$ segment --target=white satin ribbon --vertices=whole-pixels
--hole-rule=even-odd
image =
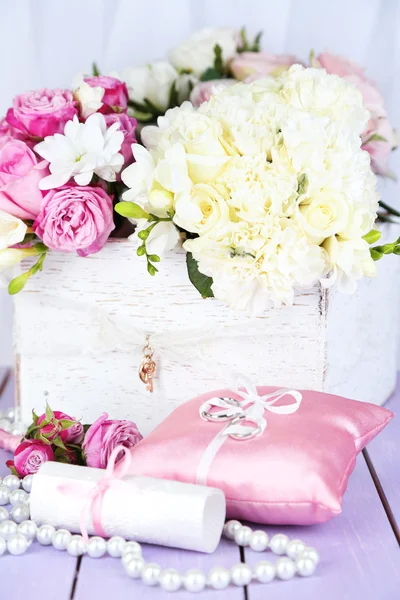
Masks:
[[[206,401],[200,406],[199,413],[202,419],[209,422],[228,422],[226,426],[220,430],[207,447],[202,456],[196,472],[196,483],[200,485],[206,485],[209,469],[216,455],[228,437],[240,441],[248,440],[263,434],[268,425],[265,416],[265,411],[280,415],[291,415],[299,409],[302,399],[301,391],[287,389],[282,389],[260,396],[256,387],[250,380],[243,376],[239,376],[233,389],[234,393],[243,399],[238,401],[229,397],[216,397]],[[291,396],[295,402],[281,406],[275,406],[284,396]],[[216,408],[220,410],[212,410]]]

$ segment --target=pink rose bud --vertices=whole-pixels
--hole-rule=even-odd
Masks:
[[[79,256],[85,256],[99,251],[104,245],[115,226],[113,220],[113,207],[112,198],[100,187],[66,185],[58,189],[50,190],[43,199],[40,212],[35,221],[33,227],[34,232],[38,235],[49,248],[65,252],[76,251]]]
[[[21,219],[35,219],[39,212],[43,197],[43,193],[38,187],[41,179],[48,174],[47,161],[39,161],[33,151],[29,148],[27,144],[19,140],[10,140],[4,146],[0,148],[0,210],[10,214]]]
[[[133,157],[131,145],[136,142],[136,138],[135,134],[137,123],[136,119],[128,116],[124,113],[111,113],[104,116],[107,128],[116,122],[120,122],[120,130],[124,135],[124,140],[119,151],[124,156],[124,167],[133,162]],[[120,173],[116,177],[120,179]]]
[[[203,102],[208,101],[213,94],[238,82],[234,79],[218,79],[202,82],[200,82],[196,85],[194,87],[190,95],[190,100],[195,107],[199,107]]]
[[[243,52],[234,57],[230,64],[230,68],[235,78],[241,81],[243,81],[249,77],[253,80],[268,76],[278,75],[283,71],[287,69],[294,64],[302,64],[300,60],[294,55],[276,54],[271,54],[264,52]]]
[[[64,89],[46,89],[28,92],[15,97],[13,103],[13,107],[8,110],[6,117],[7,122],[13,127],[30,136],[42,138],[53,135],[56,133],[63,133],[65,125],[73,116],[78,114],[76,102],[71,91]]]
[[[108,415],[104,412],[91,426],[86,433],[82,447],[86,457],[86,462],[88,467],[106,468],[108,463],[109,457],[116,446],[121,445],[130,448],[136,445],[142,438],[142,436],[133,422],[125,420],[108,420]]]
[[[40,440],[30,439],[22,442],[16,449],[14,455],[14,466],[17,473],[20,477],[36,473],[42,464],[48,461],[54,461],[54,456],[53,451],[50,445]]]
[[[73,417],[70,416],[60,411],[53,411],[54,417],[54,422],[48,424],[40,428],[42,434],[51,441],[54,439],[55,435],[51,439],[48,434],[57,430],[56,436],[57,434],[65,444],[78,444],[82,441],[84,434],[83,425]],[[74,421],[74,424],[63,430],[59,422],[61,420]],[[46,414],[42,414],[38,419],[37,424],[39,427],[46,418]]]
[[[109,76],[95,76],[84,78],[84,81],[91,87],[102,87],[105,91],[102,100],[103,104],[98,112],[105,114],[115,112],[126,112],[128,105],[128,91],[125,83],[116,78]]]

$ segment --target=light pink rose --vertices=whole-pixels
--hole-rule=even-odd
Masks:
[[[108,463],[109,457],[116,446],[121,445],[129,449],[134,446],[143,438],[134,422],[123,420],[108,420],[108,413],[103,413],[91,426],[86,433],[82,447],[86,457],[87,467],[106,468]],[[118,460],[122,457],[122,452],[121,455]]]
[[[272,75],[277,75],[294,64],[302,64],[300,60],[294,55],[276,54],[270,54],[266,52],[244,52],[231,59],[230,68],[235,78],[242,81],[249,77],[253,80]]]
[[[10,141],[15,140],[21,140],[26,142],[29,138],[24,134],[7,123],[5,116],[4,118],[0,120],[0,148]]]
[[[371,115],[366,131],[362,133],[363,147],[371,156],[371,166],[375,173],[382,175],[387,175],[389,170],[388,164],[390,155],[396,144],[395,133],[388,119],[384,103],[384,99],[374,83],[366,76],[364,71],[360,66],[345,58],[325,52],[320,54],[314,59],[313,64],[324,68],[328,73],[337,75],[356,86],[360,91],[363,97],[365,107],[367,108]],[[374,140],[372,136],[378,136],[385,139],[379,140]]]
[[[64,443],[78,444],[82,441],[84,434],[83,425],[73,417],[70,416],[60,411],[54,411],[54,422],[40,428],[42,434],[50,441],[51,441],[58,435]],[[61,420],[76,421],[69,428],[62,430],[58,423]],[[37,424],[40,426],[42,422],[46,419],[46,415],[42,414],[38,419]]]
[[[208,101],[215,91],[218,91],[235,84],[238,82],[234,79],[217,79],[198,83],[195,85],[190,95],[190,100],[195,107],[200,106],[203,102]]]
[[[46,88],[40,90],[28,92],[15,97],[13,103],[13,107],[8,110],[6,117],[7,122],[13,127],[30,136],[37,138],[42,138],[64,132],[64,128],[66,123],[78,114],[76,102],[71,91],[64,89],[55,89],[51,90]]]
[[[33,439],[29,439],[23,441],[16,449],[14,455],[14,467],[20,477],[36,473],[42,464],[48,461],[54,461],[54,454],[50,445],[40,440]]]
[[[23,141],[11,139],[4,146],[0,148],[0,210],[1,210],[21,219],[35,219],[39,212],[43,196],[42,192],[39,188],[39,183],[42,178],[48,174],[47,161],[39,161],[33,151]]]
[[[124,135],[124,140],[119,151],[124,156],[124,167],[133,162],[133,157],[131,145],[136,142],[136,138],[135,134],[137,123],[136,119],[130,117],[123,113],[121,114],[114,113],[105,115],[105,119],[107,127],[111,126],[114,122],[120,122],[120,130]],[[120,179],[120,173],[116,177]]]
[[[86,256],[99,251],[104,245],[114,227],[112,198],[100,187],[66,185],[58,189],[50,190],[45,196],[42,203],[40,212],[33,225],[33,230],[49,248],[64,252],[77,251],[78,256]]]
[[[116,78],[109,76],[95,76],[84,78],[84,80],[90,87],[100,87],[104,88],[105,92],[102,99],[103,105],[99,110],[102,114],[117,112],[126,112],[128,105],[128,91],[125,83]]]

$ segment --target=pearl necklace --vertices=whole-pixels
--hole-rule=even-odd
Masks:
[[[23,555],[35,538],[41,545],[52,546],[57,550],[66,551],[72,556],[76,557],[86,554],[92,558],[99,558],[105,555],[121,559],[122,566],[129,577],[142,580],[144,584],[151,586],[160,586],[164,591],[171,592],[183,588],[190,592],[201,592],[207,587],[219,590],[227,588],[231,584],[238,586],[247,586],[252,580],[267,584],[274,579],[288,580],[293,578],[296,574],[303,577],[313,575],[319,560],[319,554],[314,548],[308,547],[299,539],[290,540],[286,534],[276,534],[270,539],[265,531],[259,530],[255,531],[235,520],[228,521],[224,526],[223,535],[242,547],[250,547],[253,551],[262,552],[268,549],[280,557],[274,564],[265,560],[259,561],[253,568],[245,563],[236,564],[230,570],[223,567],[214,567],[207,574],[198,569],[191,569],[182,575],[174,569],[162,569],[160,565],[145,561],[142,556],[142,546],[134,541],[127,541],[118,535],[106,540],[99,536],[92,536],[86,545],[82,535],[74,535],[66,529],[58,529],[48,524],[38,526],[30,520],[29,499],[33,476],[28,474],[21,482],[15,475],[7,475],[0,483],[0,556],[7,551],[13,555]],[[10,512],[3,506],[10,503],[12,507]]]

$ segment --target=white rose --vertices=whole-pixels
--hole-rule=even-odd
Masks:
[[[24,239],[27,229],[27,227],[23,221],[3,211],[0,211],[0,250],[2,250],[19,243]]]
[[[312,241],[319,245],[325,239],[346,229],[349,222],[350,212],[350,208],[346,199],[342,194],[329,190],[322,190],[309,198],[304,199],[299,206],[299,220],[304,230]]]
[[[104,87],[98,86],[93,87],[84,81],[82,81],[74,92],[74,95],[76,99],[80,104],[81,113],[84,119],[88,118],[92,114],[96,112],[100,109],[102,105],[102,101],[105,91]]]
[[[149,100],[154,106],[164,112],[169,107],[171,88],[178,76],[177,72],[172,65],[167,62],[161,61],[138,67],[127,68],[122,72],[121,79],[126,83],[130,100],[142,104],[145,99]]]
[[[325,287],[330,287],[335,284],[341,292],[348,294],[353,294],[356,290],[357,286],[356,282],[364,276],[371,277],[375,277],[376,273],[376,265],[370,254],[369,244],[364,239],[350,240],[344,240],[335,236],[332,236],[324,242],[323,247],[327,252],[329,259],[331,268],[331,272],[328,278],[321,280],[321,284]]]
[[[229,209],[226,201],[227,197],[227,191],[221,186],[214,186],[206,184],[198,184],[193,186],[190,193],[178,195],[175,205],[175,209],[174,222],[179,226],[188,231],[202,235],[206,234],[217,225],[222,227],[229,219]]]
[[[204,28],[194,33],[181,45],[176,47],[169,52],[168,57],[170,61],[176,69],[183,71],[189,71],[199,78],[208,68],[213,66],[214,62],[214,49],[217,44],[222,48],[222,59],[225,65],[237,54],[237,46],[239,37],[239,33],[236,29],[230,28]]]

